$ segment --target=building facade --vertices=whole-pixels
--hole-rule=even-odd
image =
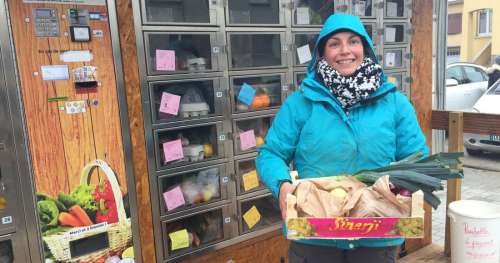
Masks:
[[[468,62],[482,65],[489,66],[493,60],[495,56],[500,55],[500,17],[494,17],[495,13],[500,13],[500,2],[488,0],[448,0],[448,29],[447,52],[447,63],[458,62]]]

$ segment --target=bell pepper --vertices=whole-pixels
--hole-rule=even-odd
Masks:
[[[116,203],[111,186],[109,180],[105,180],[105,181],[98,184],[93,195],[98,205],[98,209],[97,209],[95,222],[97,223],[106,222],[110,224],[118,222],[118,216]]]

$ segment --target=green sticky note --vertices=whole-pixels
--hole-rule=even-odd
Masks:
[[[171,249],[172,251],[175,250],[189,247],[189,237],[188,233],[186,229],[183,229],[178,231],[170,233],[169,235],[171,242]]]

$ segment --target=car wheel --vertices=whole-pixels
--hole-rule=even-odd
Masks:
[[[466,148],[466,152],[470,155],[478,155],[482,153],[482,151],[480,150],[475,150]]]

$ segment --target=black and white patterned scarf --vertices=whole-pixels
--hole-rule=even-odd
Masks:
[[[346,112],[356,103],[367,98],[371,94],[377,90],[380,85],[381,81],[382,67],[378,64],[368,57],[365,57],[363,61],[353,74],[349,76],[344,76],[330,66],[324,58],[318,61],[317,72],[321,75],[325,85],[341,104],[342,108]]]

